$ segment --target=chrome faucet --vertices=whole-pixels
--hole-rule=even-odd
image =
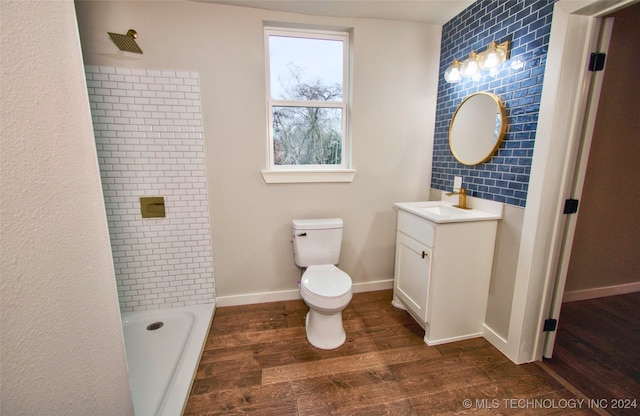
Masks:
[[[463,209],[470,209],[467,205],[467,200],[466,189],[464,188],[460,188],[458,192],[454,191],[449,193],[446,193],[446,196],[450,196],[458,194],[459,196],[459,204],[454,206]]]

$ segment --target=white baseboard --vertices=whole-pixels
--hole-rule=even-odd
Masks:
[[[425,337],[424,336],[424,341],[428,346],[432,346],[441,345],[447,343],[449,343],[461,341],[475,338],[482,337],[482,333],[477,333],[475,334],[469,334],[461,336],[444,339],[443,339],[436,341],[430,341]]]
[[[509,356],[509,350],[507,340],[501,336],[492,329],[485,324],[483,324],[482,332],[482,336],[502,353],[506,356],[511,359]]]
[[[598,288],[570,291],[565,292],[563,296],[563,303],[612,296],[637,292],[640,292],[640,282],[636,282],[625,284]]]
[[[219,307],[234,306],[273,302],[290,300],[301,299],[299,290],[284,290],[286,291],[264,292],[216,297],[216,306]]]
[[[358,293],[375,291],[393,289],[393,285],[394,281],[392,277],[391,279],[370,282],[358,283],[354,283],[352,287],[353,293]]]
[[[216,307],[235,306],[271,302],[301,299],[298,288],[290,290],[254,293],[216,297]],[[372,282],[354,283],[352,287],[352,292],[357,293],[391,289],[393,289],[393,279],[389,279]]]

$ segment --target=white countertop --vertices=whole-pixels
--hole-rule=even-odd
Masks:
[[[502,204],[491,201],[486,201],[497,205],[485,205],[482,210],[474,208],[468,209],[457,208],[451,203],[447,201],[419,201],[415,202],[402,202],[394,203],[395,207],[411,213],[438,224],[439,223],[467,222],[476,221],[498,220],[502,218]]]

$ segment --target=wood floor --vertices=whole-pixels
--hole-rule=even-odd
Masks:
[[[545,360],[545,364],[570,382],[589,398],[598,399],[637,399],[636,408],[618,409],[608,406],[607,411],[615,415],[640,415],[640,292],[611,297],[566,303],[562,307],[555,347],[552,359]]]
[[[429,415],[446,414],[591,415],[597,413],[587,408],[577,409],[565,408],[576,396],[535,364],[515,365],[481,337],[431,348],[423,342],[423,331],[406,312],[391,306],[391,290],[356,294],[343,313],[347,342],[337,350],[323,351],[312,347],[306,340],[304,324],[307,307],[302,301],[288,301],[217,309],[184,415],[220,415],[241,414],[286,416],[291,415]]]

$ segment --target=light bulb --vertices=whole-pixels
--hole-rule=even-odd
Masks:
[[[468,59],[463,62],[461,66],[460,71],[464,77],[472,77],[479,73],[480,69],[477,59],[477,55],[473,50],[470,54]]]
[[[450,67],[446,70],[444,76],[446,81],[450,83],[454,83],[458,82],[462,79],[462,75],[460,72],[460,64],[457,59],[454,58],[453,62]]]
[[[495,41],[491,41],[486,51],[480,54],[478,60],[479,66],[483,69],[492,69],[497,67],[506,60],[506,52],[507,46],[503,44],[497,46]]]

